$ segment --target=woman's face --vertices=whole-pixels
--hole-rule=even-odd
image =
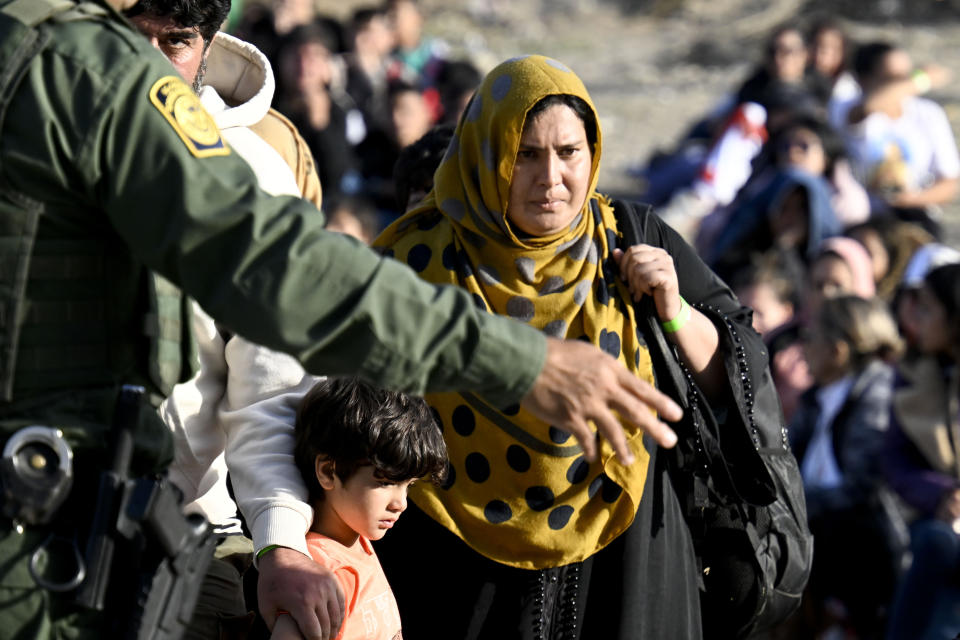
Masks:
[[[809,287],[806,300],[808,312],[812,314],[818,313],[820,305],[826,299],[853,292],[853,273],[847,263],[837,256],[830,254],[820,256],[811,266],[809,273]]]
[[[778,165],[802,169],[814,175],[823,175],[827,165],[827,160],[821,140],[815,132],[803,127],[797,127],[786,132],[780,142],[778,150]]]
[[[831,78],[837,74],[843,64],[844,58],[844,37],[839,31],[832,29],[825,29],[816,34],[811,47],[811,55],[814,68],[824,75]]]
[[[803,79],[807,61],[807,49],[800,31],[788,30],[779,34],[774,41],[768,53],[768,68],[771,75],[784,82],[791,83],[799,82]]]
[[[584,206],[591,179],[592,157],[583,121],[571,108],[565,105],[552,105],[527,122],[522,135],[512,176],[506,213],[508,220],[520,230],[532,236],[548,236],[567,228]]]
[[[928,287],[924,286],[917,291],[910,312],[910,325],[913,331],[914,344],[922,352],[927,354],[948,353],[954,350],[956,346],[952,344],[953,336],[951,329],[948,325],[946,310],[942,304]]]

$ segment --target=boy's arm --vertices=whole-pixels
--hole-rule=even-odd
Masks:
[[[303,636],[300,632],[296,623],[289,614],[278,616],[269,640],[303,640]]]

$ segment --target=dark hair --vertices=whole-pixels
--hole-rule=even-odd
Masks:
[[[296,26],[282,38],[278,50],[284,52],[289,48],[310,44],[321,44],[331,55],[336,54],[339,46],[336,36],[326,24],[318,21]]]
[[[387,92],[388,100],[392,102],[395,97],[401,94],[408,93],[415,93],[419,95],[423,95],[423,93],[419,87],[413,83],[407,80],[400,78],[389,80],[387,87]]]
[[[180,26],[184,28],[192,28],[197,27],[205,43],[209,45],[216,33],[227,18],[231,7],[231,0],[142,0],[123,13],[129,19],[143,14],[160,17],[171,17]]]
[[[940,266],[930,271],[925,278],[925,282],[939,302],[943,305],[946,312],[948,326],[954,326],[954,339],[960,338],[960,264],[955,263]]]
[[[455,123],[455,116],[460,106],[460,102],[465,94],[472,93],[482,82],[482,74],[474,64],[466,60],[448,60],[442,62],[436,77],[436,86],[438,90],[443,111],[444,119]]]
[[[440,125],[432,128],[417,141],[401,150],[393,169],[393,174],[397,204],[400,211],[406,211],[411,193],[418,190],[429,192],[434,185],[434,175],[454,134],[455,128],[451,125]]]
[[[853,57],[852,67],[855,75],[861,82],[865,79],[873,76],[881,66],[885,57],[892,52],[898,50],[897,46],[889,42],[883,41],[875,41],[864,44],[858,47]]]
[[[846,44],[849,39],[846,28],[842,21],[834,16],[828,15],[821,16],[812,21],[807,31],[807,41],[812,43],[815,38],[823,32],[834,31],[840,34]]]
[[[779,150],[780,145],[790,131],[794,131],[798,129],[806,129],[812,132],[817,136],[824,151],[826,159],[825,175],[830,176],[833,172],[835,164],[838,160],[846,156],[846,148],[841,137],[825,119],[809,113],[798,113],[793,116],[773,133],[771,140],[774,150]]]
[[[823,33],[830,32],[835,32],[839,34],[841,40],[842,52],[842,58],[840,67],[838,73],[848,68],[852,43],[845,27],[841,21],[832,16],[825,16],[813,21],[807,33],[807,43],[813,46],[818,36]]]
[[[348,47],[345,41],[345,28],[342,22],[333,16],[327,15],[318,15],[314,18],[313,23],[326,30],[330,35],[332,39],[329,49],[331,53],[336,54],[347,52]]]
[[[773,30],[765,41],[764,52],[768,58],[773,56],[776,51],[776,41],[783,35],[787,33],[797,33],[805,46],[808,42],[805,34],[800,27],[791,23],[780,25]]]
[[[380,6],[365,6],[356,9],[352,15],[349,23],[350,31],[353,36],[367,28],[369,24],[377,18],[386,16],[386,11],[384,7]]]
[[[316,478],[315,461],[320,456],[333,461],[336,474],[345,482],[360,466],[373,465],[377,476],[393,481],[402,481],[430,475],[436,483],[442,479],[446,466],[446,444],[431,411],[423,399],[396,392],[380,389],[355,378],[329,378],[317,383],[304,397],[297,412],[295,428],[296,440],[294,454],[296,464],[314,500],[322,499],[324,493]]]
[[[598,124],[594,112],[584,100],[571,94],[552,94],[541,99],[527,112],[524,126],[537,116],[552,106],[559,105],[564,105],[570,108],[583,122],[588,142],[592,153],[596,153],[596,146],[598,135]]]

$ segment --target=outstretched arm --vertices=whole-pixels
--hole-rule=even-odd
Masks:
[[[651,413],[652,408],[667,421],[678,421],[682,416],[682,410],[675,402],[652,386],[636,377],[611,356],[584,342],[548,338],[546,362],[532,388],[523,399],[523,407],[543,420],[573,434],[581,445],[587,460],[594,460],[597,454],[596,435],[589,426],[588,421],[594,421],[598,434],[609,441],[622,464],[631,464],[633,460],[620,419],[625,420],[644,430],[662,446],[670,448],[678,441],[675,433]]]

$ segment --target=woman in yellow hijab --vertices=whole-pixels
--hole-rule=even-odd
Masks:
[[[623,466],[603,439],[596,462],[589,462],[574,437],[516,407],[496,407],[469,393],[439,393],[426,396],[449,446],[449,468],[442,486],[418,485],[409,493],[413,506],[378,549],[402,611],[404,634],[412,638],[700,638],[696,561],[677,497],[666,474],[666,457],[657,458],[656,445],[639,430],[624,424],[634,463]],[[705,393],[720,398],[725,387],[724,350],[715,323],[680,296],[737,314],[742,308],[680,238],[653,216],[645,217],[647,244],[623,248],[612,201],[595,190],[602,143],[595,107],[579,78],[561,63],[540,55],[507,60],[490,72],[463,115],[426,199],[386,229],[374,244],[434,283],[454,283],[470,291],[480,308],[527,322],[553,337],[585,340],[602,348],[643,380],[654,383],[654,367],[632,301],[649,295],[665,331]]]

